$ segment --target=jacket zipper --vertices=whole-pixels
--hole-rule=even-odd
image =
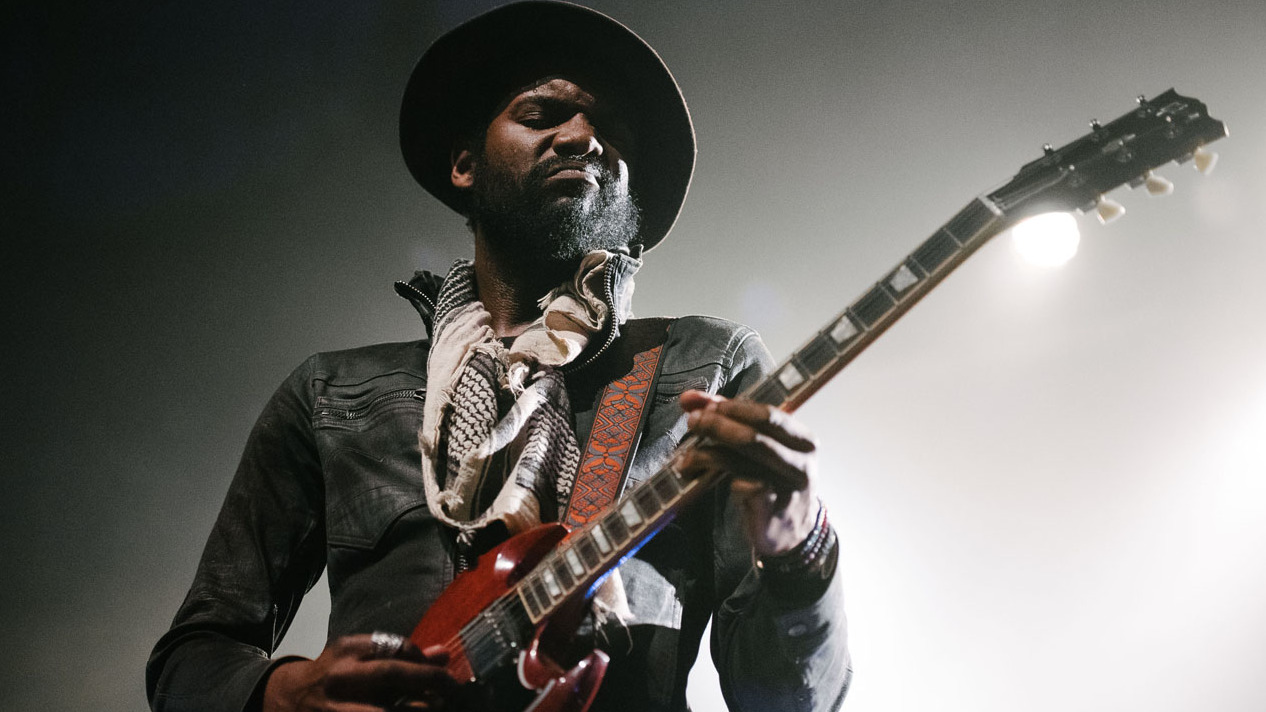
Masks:
[[[614,275],[613,271],[609,266],[605,273],[604,284],[604,292],[605,300],[609,310],[609,320],[605,342],[598,351],[593,354],[583,362],[571,368],[563,367],[564,373],[573,374],[589,366],[605,353],[613,343],[617,336],[615,307],[613,293],[613,287]]]
[[[400,389],[385,393],[375,397],[359,409],[351,409],[324,407],[318,411],[318,415],[335,417],[346,420],[351,420],[365,416],[375,408],[386,402],[411,399],[424,400],[425,394],[425,389]]]
[[[414,294],[428,306],[434,315],[436,310],[436,306],[434,302],[431,298],[416,287],[407,282],[401,281],[396,283],[409,290]]]

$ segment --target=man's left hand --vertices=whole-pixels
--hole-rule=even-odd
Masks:
[[[814,526],[818,505],[813,486],[816,470],[816,440],[807,428],[789,414],[767,405],[745,400],[733,400],[689,389],[680,398],[681,406],[688,415],[689,432],[709,438],[709,446],[693,449],[677,465],[688,476],[719,470],[732,475],[730,485],[733,496],[743,515],[745,532],[757,556],[777,555],[791,550],[804,541]]]

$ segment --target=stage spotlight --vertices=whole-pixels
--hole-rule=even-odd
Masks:
[[[1070,213],[1055,212],[1037,215],[1029,218],[1016,225],[1012,230],[1012,243],[1015,250],[1028,263],[1043,267],[1060,267],[1076,254],[1080,240],[1080,235],[1076,220]]]

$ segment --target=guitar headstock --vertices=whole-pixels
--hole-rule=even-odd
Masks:
[[[1205,104],[1195,99],[1182,96],[1171,89],[1149,100],[1139,96],[1137,107],[1107,124],[1092,121],[1089,133],[1057,149],[1046,145],[1043,156],[1023,166],[1013,179],[987,196],[1011,222],[1041,212],[1097,209],[1101,221],[1108,222],[1124,212],[1124,207],[1102,196],[1120,185],[1144,186],[1152,195],[1164,195],[1172,191],[1172,183],[1151,172],[1171,161],[1182,163],[1190,161],[1204,174],[1213,168],[1217,156],[1203,147],[1209,143],[1227,135],[1226,125],[1208,115]]]

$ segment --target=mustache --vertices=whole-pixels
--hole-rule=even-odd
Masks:
[[[591,157],[566,157],[554,156],[534,165],[527,175],[528,180],[541,181],[559,170],[572,169],[583,170],[595,175],[600,185],[608,184],[614,177],[613,173],[601,159],[595,156]]]

